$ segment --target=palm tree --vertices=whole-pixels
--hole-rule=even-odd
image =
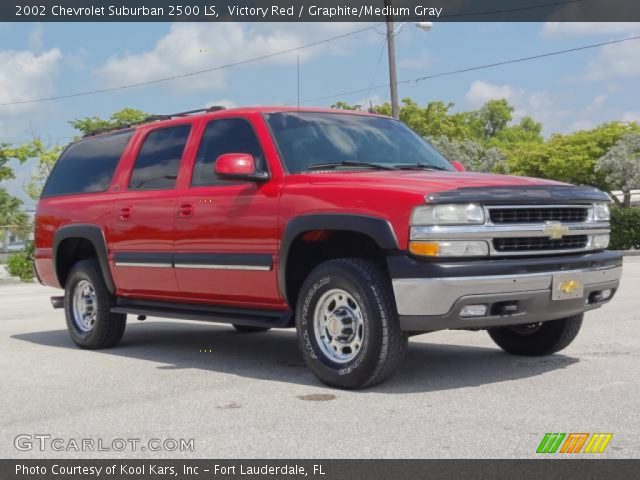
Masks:
[[[6,238],[6,232],[12,232],[22,238],[28,237],[31,227],[31,221],[29,216],[22,208],[23,202],[19,199],[9,194],[4,188],[0,187],[0,246],[4,250]]]

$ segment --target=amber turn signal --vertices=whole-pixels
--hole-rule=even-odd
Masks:
[[[484,241],[473,240],[465,241],[460,240],[452,241],[447,240],[445,241],[411,241],[409,244],[409,251],[413,254],[418,256],[441,257],[458,257],[481,256],[485,256],[489,255],[489,251],[488,244]]]
[[[421,242],[413,241],[409,243],[409,250],[412,254],[416,255],[425,256],[438,256],[439,250],[439,246],[438,242]]]

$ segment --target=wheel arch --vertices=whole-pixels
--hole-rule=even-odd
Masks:
[[[59,284],[63,287],[66,281],[66,276],[72,266],[66,265],[61,257],[64,250],[64,246],[69,244],[68,242],[72,240],[84,242],[88,242],[92,246],[98,261],[100,269],[108,289],[111,294],[115,294],[115,284],[112,277],[108,261],[108,252],[103,231],[99,226],[91,224],[72,224],[59,228],[54,235],[53,248],[53,261],[54,271]]]
[[[286,224],[283,232],[279,256],[277,276],[278,286],[281,297],[290,305],[295,304],[295,298],[290,298],[291,294],[287,285],[287,277],[289,258],[294,244],[303,234],[314,231],[337,231],[358,234],[368,239],[383,251],[393,251],[399,249],[397,238],[390,223],[385,219],[371,216],[356,214],[339,214],[328,213],[324,214],[312,214],[295,217]]]

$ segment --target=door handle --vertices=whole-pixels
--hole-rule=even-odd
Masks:
[[[177,212],[179,217],[183,218],[192,217],[194,212],[194,205],[189,203],[185,203],[180,205]]]
[[[132,208],[128,207],[127,207],[120,209],[120,213],[119,218],[122,221],[126,221],[130,219],[132,214]]]

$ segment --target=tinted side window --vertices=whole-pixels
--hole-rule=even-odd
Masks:
[[[248,121],[243,119],[232,118],[215,120],[208,123],[200,143],[192,177],[192,186],[198,186],[213,185],[219,183],[228,183],[217,178],[214,173],[214,162],[220,155],[228,153],[243,153],[252,155],[255,159],[257,168],[264,170],[264,157],[257,137]]]
[[[191,127],[190,125],[181,125],[173,127],[163,128],[150,132],[145,139],[136,159],[134,167],[129,184],[130,189],[148,190],[157,189],[170,189],[174,188],[177,177],[182,156],[187,142]]]
[[[49,177],[43,190],[42,197],[79,193],[87,193],[105,191],[111,182],[114,171],[127,144],[133,134],[133,130],[125,130],[106,135],[97,136],[80,141],[71,145],[62,153]]]

